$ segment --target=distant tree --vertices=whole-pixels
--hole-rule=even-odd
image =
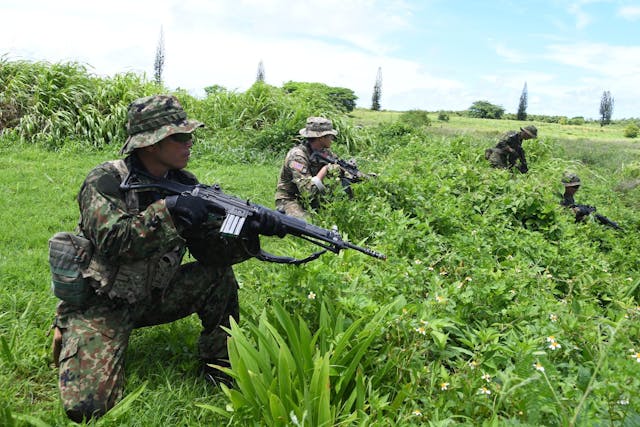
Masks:
[[[380,102],[381,98],[382,80],[381,67],[379,67],[377,72],[376,79],[373,91],[372,100],[372,105],[371,109],[375,111],[380,111],[381,107]]]
[[[614,101],[613,97],[609,91],[604,91],[601,98],[600,107],[600,125],[602,126],[610,124],[613,111]]]
[[[207,96],[215,94],[220,93],[226,92],[228,90],[226,88],[220,85],[215,84],[215,85],[205,87],[204,89]]]
[[[476,118],[480,118],[501,119],[505,111],[503,107],[489,103],[488,101],[475,101],[472,105],[468,110],[468,116]]]
[[[157,85],[162,85],[163,80],[162,78],[165,59],[165,51],[164,42],[163,29],[161,25],[160,35],[156,51],[154,66],[154,80]]]
[[[331,87],[321,83],[297,82],[290,81],[281,86],[285,93],[294,93],[303,94],[309,98],[323,97],[332,105],[342,111],[351,112],[355,108],[357,97],[351,89],[340,87]]]
[[[526,110],[527,110],[528,98],[527,84],[525,81],[523,90],[520,97],[518,109],[517,114],[517,120],[523,121],[527,119],[527,115]]]
[[[257,73],[256,82],[264,82],[265,80],[265,74],[264,65],[262,60],[261,59],[258,65],[258,69]]]

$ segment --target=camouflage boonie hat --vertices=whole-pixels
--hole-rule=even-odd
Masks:
[[[563,176],[561,180],[561,181],[565,187],[581,186],[581,181],[579,177],[575,174],[566,172]]]
[[[153,145],[168,136],[178,133],[192,133],[195,129],[205,125],[199,121],[187,119],[186,113],[175,96],[169,95],[154,95],[135,100],[129,106],[128,114],[127,131],[129,136],[120,153],[125,155],[129,154],[135,149]]]
[[[530,125],[523,128],[521,126],[520,130],[524,132],[533,138],[537,138],[537,129],[535,126],[531,125]]]
[[[299,132],[299,134],[305,137],[321,137],[330,134],[336,136],[338,133],[333,127],[331,120],[321,117],[308,117],[305,128],[301,129]]]

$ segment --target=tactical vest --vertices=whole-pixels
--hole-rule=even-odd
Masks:
[[[100,255],[98,251],[94,251],[93,256],[88,266],[83,272],[83,276],[93,279],[90,282],[97,295],[105,295],[112,299],[121,300],[133,304],[148,298],[154,288],[164,289],[168,286],[171,280],[180,267],[182,259],[185,253],[185,242],[183,241],[171,251],[163,254],[154,255],[145,259],[127,263],[113,264]],[[139,200],[138,193],[134,191],[127,191],[125,197],[125,201],[128,212],[134,215],[139,213]],[[123,159],[107,162],[118,171],[120,181],[124,180],[130,170]]]

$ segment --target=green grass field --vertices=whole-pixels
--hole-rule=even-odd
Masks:
[[[368,385],[366,415],[345,425],[386,425],[384,419],[397,425],[605,425],[628,426],[640,424],[640,360],[633,357],[640,349],[638,286],[640,282],[637,240],[640,190],[631,184],[623,193],[614,189],[640,177],[640,144],[622,137],[619,126],[537,124],[541,141],[524,148],[531,157],[529,175],[490,170],[481,155],[500,132],[518,128],[522,122],[472,119],[454,116],[446,123],[434,118],[425,133],[394,143],[385,154],[361,153],[365,165],[380,174],[380,179],[357,188],[358,201],[339,200],[316,221],[323,226],[337,225],[357,242],[387,253],[389,261],[377,262],[358,253],[326,254],[306,267],[283,267],[250,260],[234,268],[241,286],[242,325],[257,324],[261,313],[277,302],[312,326],[317,326],[321,300],[335,305],[346,317],[366,319],[398,296],[408,301],[402,311],[390,312],[378,337],[363,357],[360,369]],[[115,158],[115,151],[65,150],[58,152],[3,142],[0,136],[1,199],[0,228],[0,425],[69,425],[58,398],[55,368],[51,366],[49,330],[56,302],[49,289],[47,241],[56,231],[73,230],[77,220],[76,194],[86,173],[98,163]],[[205,406],[227,406],[227,396],[198,378],[195,346],[200,322],[193,316],[173,324],[138,330],[133,334],[127,358],[127,396],[122,405],[94,424],[104,426],[247,425],[241,411],[230,421]],[[189,167],[203,183],[220,183],[225,191],[271,207],[280,160],[279,156],[250,163],[220,162],[198,150]],[[612,232],[594,223],[577,225],[557,206],[558,178],[565,167],[578,170],[585,184],[579,195],[625,226],[625,233]],[[357,110],[352,115],[353,124],[369,127],[395,121],[400,113]],[[265,247],[282,254],[305,255],[311,248],[290,237],[266,240]],[[550,349],[549,336],[557,337],[561,349]],[[293,425],[289,419],[272,425]],[[255,425],[266,423],[254,416]]]

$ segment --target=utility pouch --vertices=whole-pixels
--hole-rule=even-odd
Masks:
[[[77,306],[83,306],[93,291],[88,281],[83,275],[83,270],[88,266],[92,256],[93,248],[90,240],[76,234],[68,232],[57,232],[49,241],[49,261],[51,272],[51,288],[55,296],[64,301]]]

